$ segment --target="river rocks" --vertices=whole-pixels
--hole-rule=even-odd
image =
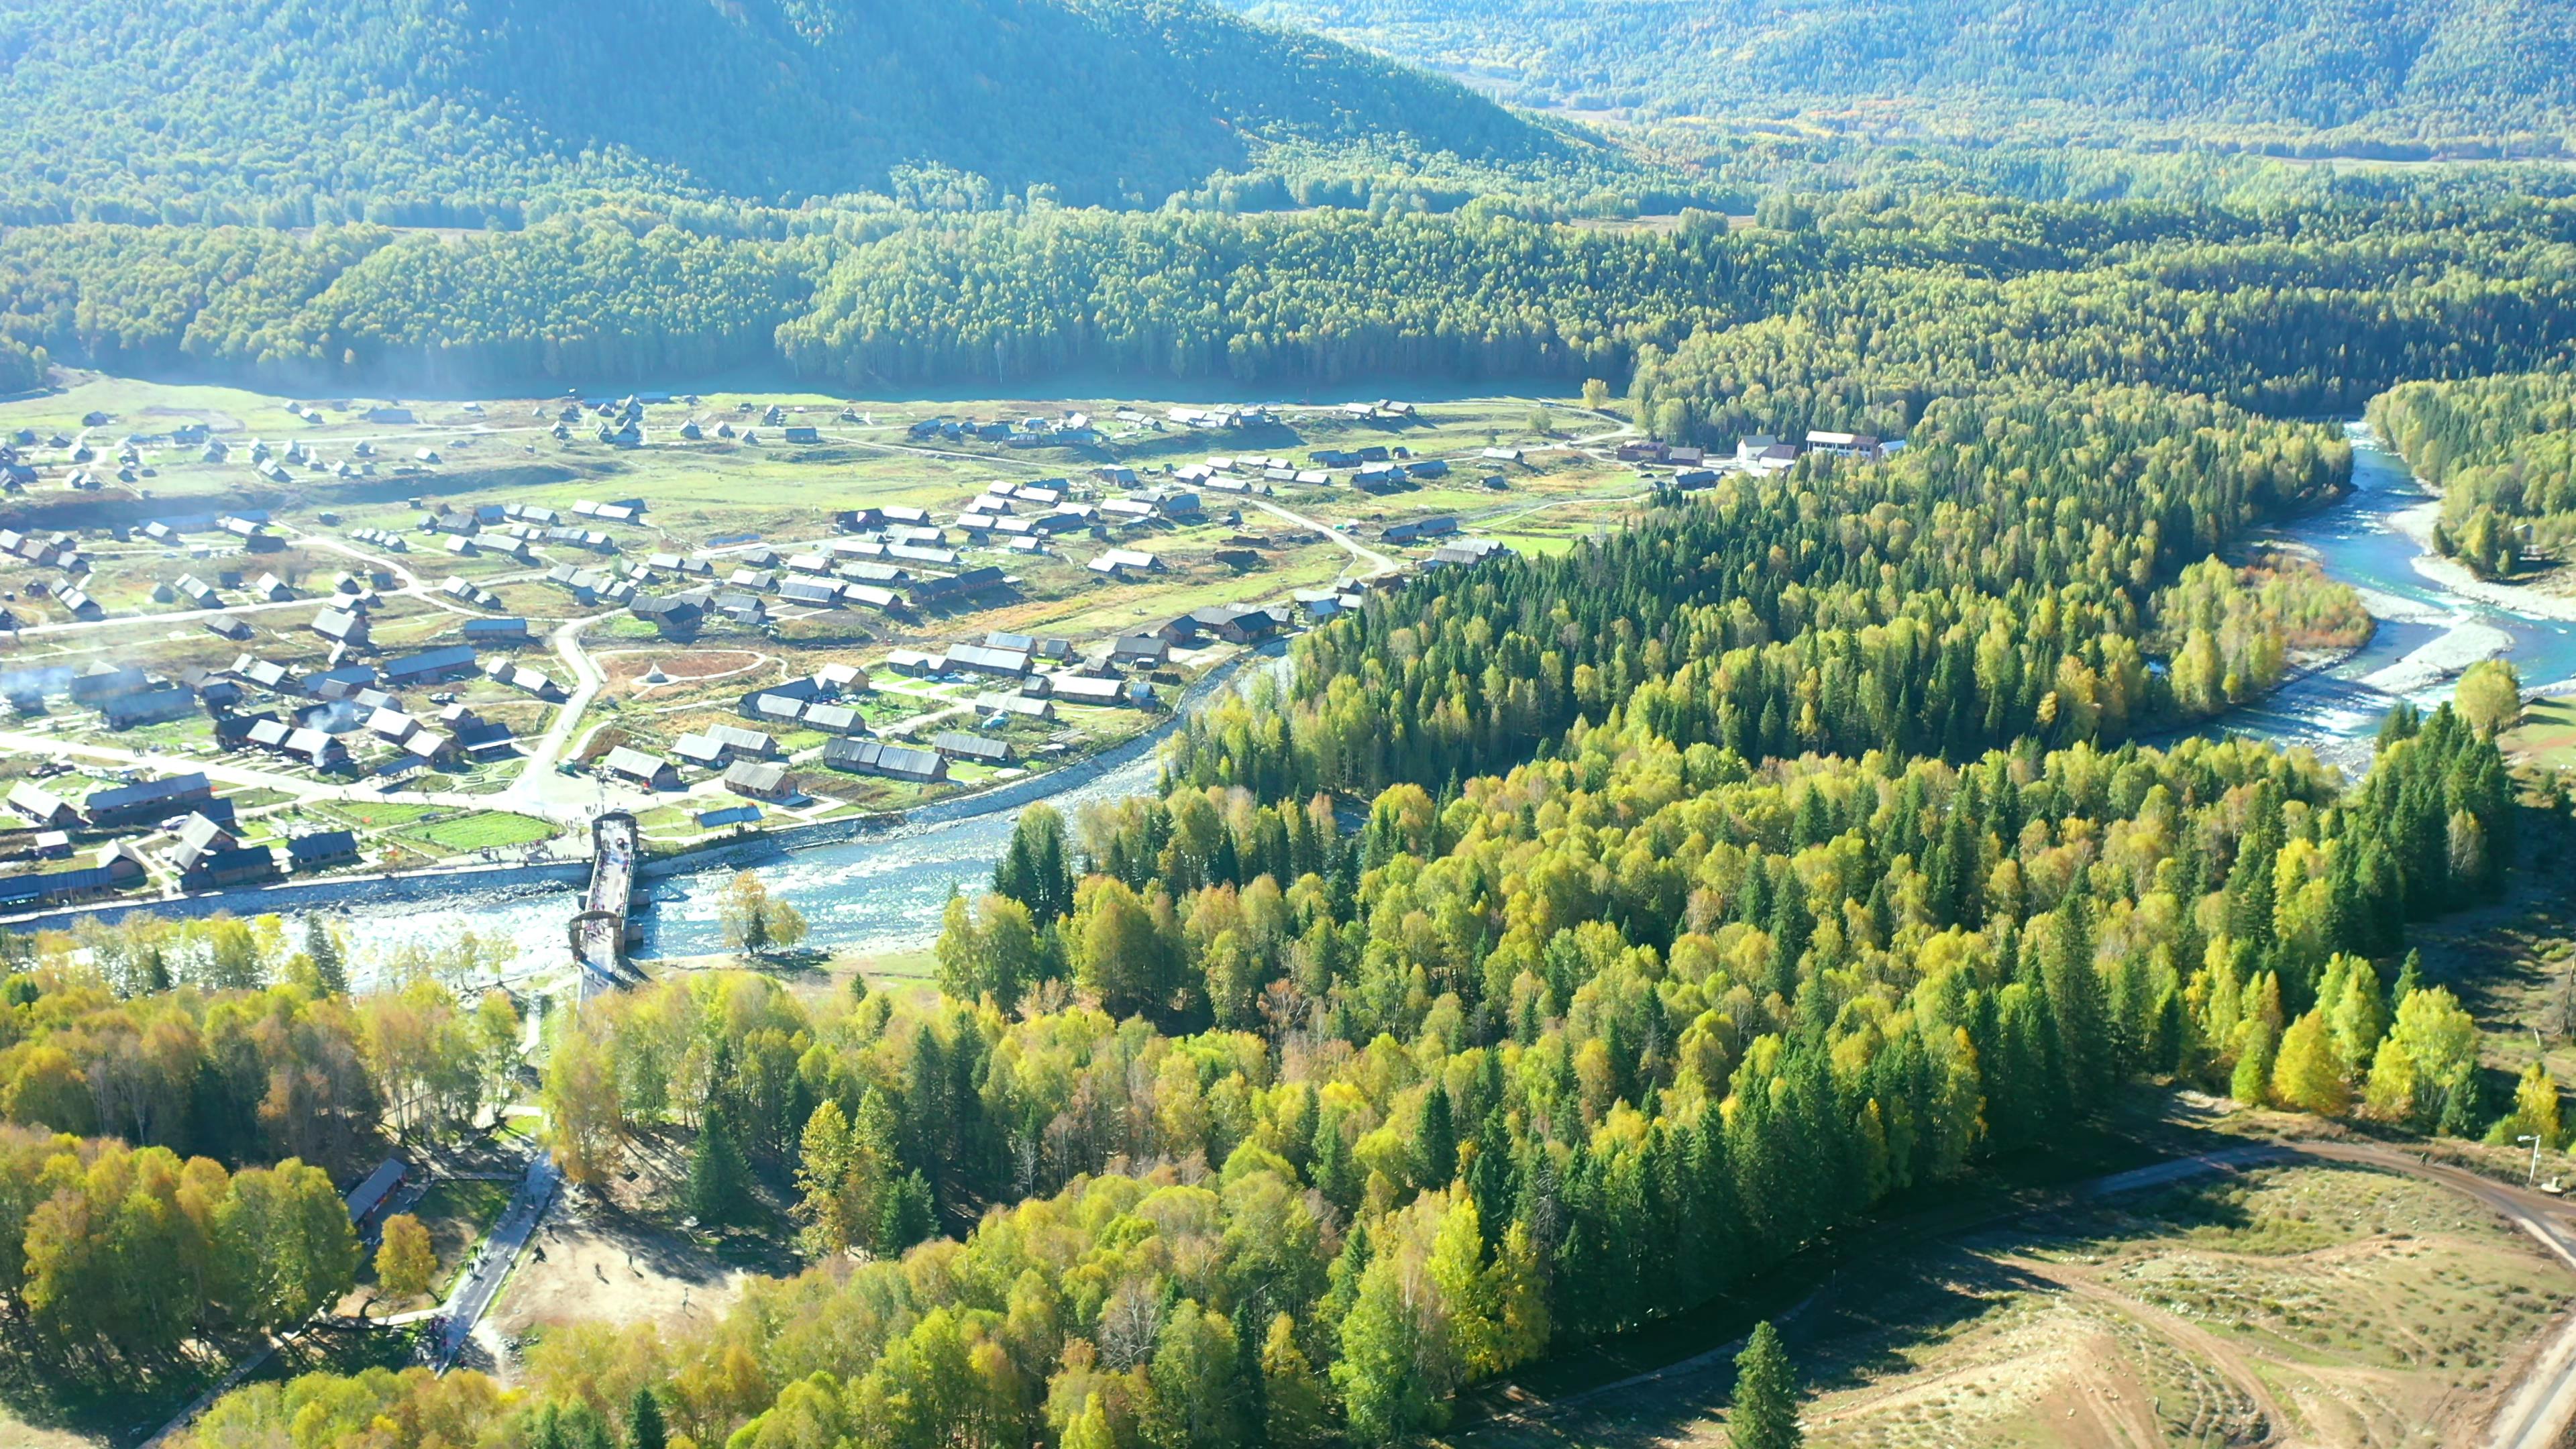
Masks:
[[[2393,664],[2366,676],[2360,683],[2394,697],[2404,697],[2455,677],[2477,662],[2506,655],[2515,647],[2512,635],[2500,627],[2473,621],[2463,621]]]

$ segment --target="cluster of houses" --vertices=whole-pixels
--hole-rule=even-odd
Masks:
[[[773,603],[816,612],[860,605],[891,613],[914,613],[957,606],[1011,588],[1013,581],[995,565],[963,566],[935,527],[886,520],[879,509],[843,514],[843,526],[866,529],[862,536],[839,538],[787,556],[766,548],[724,558],[656,552],[640,562],[630,580],[550,574],[548,579],[580,596],[617,602],[670,633],[683,633],[713,614],[754,626],[767,622]],[[646,592],[642,584],[678,583],[676,592]]]
[[[351,448],[352,457],[335,463],[324,458],[318,449],[303,441],[291,442],[276,450],[265,441],[254,437],[237,446],[211,438],[206,440],[199,460],[208,463],[227,463],[236,451],[243,451],[252,470],[265,482],[282,485],[294,482],[293,469],[299,468],[345,480],[378,476],[377,449],[371,442],[360,441]],[[396,465],[394,472],[405,475],[415,474],[440,460],[434,450],[423,448],[415,452],[413,461]],[[305,409],[297,415],[312,425],[324,421],[318,409]],[[379,412],[399,413],[408,420],[408,409],[375,409]]]
[[[144,541],[171,546],[183,545],[187,534],[212,531],[226,535],[224,542],[250,553],[279,552],[286,546],[283,538],[268,531],[269,515],[265,510],[242,510],[213,516],[200,515],[158,519],[146,523],[136,532]]]
[[[1809,430],[1802,444],[1770,434],[1749,434],[1739,438],[1732,459],[1739,468],[1758,473],[1780,472],[1792,467],[1801,456],[1813,454],[1875,463],[1903,447],[1903,441],[1885,441],[1873,435],[1825,430]],[[1622,445],[1616,453],[1621,462],[1670,466],[1676,469],[1675,485],[1686,489],[1713,485],[1716,474],[1704,449],[1639,439]]]
[[[38,568],[59,569],[64,577],[58,581],[38,579],[25,584],[25,592],[34,597],[50,597],[76,620],[90,621],[105,618],[105,610],[81,586],[92,571],[89,560],[79,552],[77,539],[68,533],[24,534],[14,529],[0,528],[0,553]],[[21,626],[13,612],[0,608],[0,631],[14,631]]]
[[[445,645],[375,662],[346,662],[302,676],[275,662],[244,654],[227,670],[230,680],[213,680],[208,687],[232,687],[233,695],[213,719],[217,741],[226,747],[268,753],[320,771],[345,770],[357,762],[351,741],[388,756],[378,771],[449,766],[510,751],[513,737],[505,726],[485,720],[464,704],[451,702],[427,719],[405,708],[398,690],[422,687],[469,675],[479,668],[471,645]],[[244,691],[257,690],[269,706],[251,712]]]
[[[865,672],[846,664],[832,663],[807,676],[765,686],[742,695],[735,706],[742,717],[758,725],[821,732],[839,741],[864,734],[867,727],[855,703],[873,691]],[[752,799],[781,800],[793,795],[776,737],[762,729],[722,724],[678,738],[671,747],[680,762],[722,775],[727,789]],[[677,763],[641,750],[619,746],[598,761],[601,772],[656,790],[679,788],[683,781]]]
[[[1191,430],[1216,431],[1266,426],[1277,422],[1276,412],[1266,405],[1209,407],[1176,406],[1169,409],[1165,416],[1170,424]],[[1140,423],[1146,421],[1142,414],[1122,409],[1118,416],[1120,420]]]
[[[483,552],[496,552],[526,563],[535,562],[535,547],[570,548],[603,553],[617,553],[617,543],[605,532],[566,523],[558,511],[538,505],[512,504],[486,504],[425,514],[418,525],[419,532],[442,537],[445,550],[455,556],[471,556]],[[630,505],[639,516],[642,507],[639,500]]]
[[[791,412],[785,405],[773,404],[762,410],[747,401],[736,405],[737,414],[759,413],[758,425],[779,430],[787,444],[816,444],[825,440],[817,426],[791,421],[791,416],[801,416],[807,411],[800,407]],[[678,436],[685,441],[697,442],[712,437],[757,445],[763,441],[758,427],[747,426],[738,432],[731,421],[716,421],[711,425],[705,416],[692,416],[678,429]],[[845,407],[838,414],[838,421],[863,426],[867,420],[853,408]],[[640,429],[640,407],[628,422]],[[693,395],[682,399],[694,407],[698,399]],[[656,400],[648,395],[644,402]]]
[[[117,894],[146,884],[151,874],[141,843],[160,833],[171,838],[159,851],[183,891],[225,889],[277,879],[282,873],[320,871],[363,859],[353,831],[313,831],[287,838],[282,848],[244,843],[233,801],[217,798],[207,775],[192,773],[95,788],[75,804],[26,779],[14,784],[0,805],[35,828],[33,855],[38,859],[74,858],[73,833],[99,835],[140,829],[144,833],[97,843],[85,864],[0,875],[0,909],[53,906]]]
[[[1425,570],[1478,563],[1494,557],[1511,555],[1512,551],[1497,540],[1464,538],[1459,535],[1459,520],[1454,516],[1437,515],[1388,525],[1378,532],[1382,541],[1393,546],[1432,545],[1434,552],[1422,563]]]
[[[210,717],[216,743],[224,749],[265,753],[317,771],[345,771],[357,763],[358,747],[383,756],[378,773],[455,765],[510,750],[511,731],[452,701],[428,718],[406,710],[398,691],[431,686],[482,671],[545,699],[561,698],[560,686],[500,659],[479,663],[472,643],[441,645],[368,662],[338,651],[326,667],[304,673],[245,652],[222,669],[188,668],[172,681],[102,665],[73,678],[69,691],[75,703],[97,709],[112,729],[182,717],[201,710]],[[318,632],[364,640],[364,614],[326,608],[314,624]],[[474,621],[491,625],[525,624],[514,621]]]
[[[273,482],[291,481],[296,467],[345,478],[374,475],[373,462],[328,462],[306,442],[292,442],[278,449],[255,437],[235,445],[216,438],[204,423],[182,423],[161,434],[128,433],[113,445],[91,441],[90,431],[109,426],[113,418],[96,410],[85,415],[82,435],[75,439],[58,433],[42,437],[25,427],[0,440],[0,491],[18,494],[40,481],[38,449],[60,453],[65,489],[75,492],[99,491],[110,481],[132,487],[158,475],[142,449],[162,445],[198,449],[198,460],[208,464],[226,464],[240,450],[261,478]],[[311,425],[324,421],[320,410],[295,402],[288,411]],[[361,460],[373,457],[374,449],[362,442],[355,451]]]
[[[925,741],[875,738],[855,703],[872,691],[865,674],[848,665],[828,665],[811,676],[749,691],[736,704],[745,724],[712,725],[673,741],[670,759],[628,746],[613,748],[597,762],[601,772],[657,791],[681,788],[683,765],[720,775],[727,790],[754,800],[790,799],[792,788],[776,731],[813,731],[827,736],[820,763],[835,770],[914,783],[942,783],[955,762],[1007,769],[1018,761],[1010,741],[971,730],[944,730]],[[1084,659],[1070,641],[997,631],[935,651],[890,650],[884,666],[896,674],[918,678],[973,678],[993,686],[971,701],[989,729],[1020,720],[1050,720],[1058,704],[1151,709],[1160,705],[1154,675],[1169,666],[1174,649],[1214,642],[1257,644],[1275,636],[1289,624],[1283,610],[1249,606],[1213,606],[1178,616],[1151,632],[1119,640],[1100,658]]]
[[[646,502],[639,497],[605,502],[577,499],[570,510],[574,516],[625,525],[641,525],[648,510]]]
[[[0,527],[0,553],[31,566],[62,570],[62,581],[32,580],[22,587],[30,596],[49,597],[76,620],[95,621],[107,618],[107,611],[83,586],[93,575],[91,560],[80,552],[78,540],[71,533],[28,534]],[[186,515],[157,518],[130,530],[120,525],[107,530],[114,539],[160,545],[173,550],[188,546],[191,534],[215,533],[225,547],[253,555],[282,552],[287,540],[272,531],[267,511],[243,509],[221,514]],[[233,604],[218,591],[246,591],[253,603],[286,602],[297,594],[272,571],[247,584],[240,569],[217,569],[212,583],[192,573],[151,585],[152,601],[203,612],[224,610]],[[232,619],[211,619],[204,622],[209,631],[228,638],[248,637],[248,626]],[[19,627],[16,620],[0,610],[0,629]],[[207,550],[197,546],[196,555],[205,558]],[[359,529],[356,536],[364,538],[372,531]],[[390,579],[380,575],[375,582],[390,584]]]
[[[1213,491],[1240,495],[1269,496],[1275,484],[1288,484],[1319,487],[1331,485],[1331,475],[1320,468],[1298,468],[1287,458],[1254,456],[1210,456],[1204,463],[1184,465],[1173,471],[1178,480]]]
[[[916,421],[907,428],[907,437],[916,442],[937,440],[953,442],[976,440],[1016,448],[1055,446],[1086,446],[1100,441],[1100,434],[1087,413],[1068,411],[1053,417],[1027,416],[1016,422],[1001,420],[987,422],[972,418],[937,417]]]

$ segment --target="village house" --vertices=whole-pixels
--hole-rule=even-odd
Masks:
[[[95,830],[161,820],[214,798],[210,780],[200,772],[157,780],[112,786],[92,791],[79,805],[84,825]]]
[[[638,783],[652,790],[679,789],[681,782],[677,769],[667,760],[620,745],[611,749],[602,760],[600,767],[604,773]]]
[[[128,842],[117,842],[101,848],[95,865],[58,871],[38,872],[0,877],[0,906],[67,903],[99,897],[142,883],[149,873]]]
[[[932,742],[934,750],[943,758],[993,766],[1009,765],[1014,757],[1011,746],[1005,741],[959,731],[945,731],[936,735]]]
[[[787,798],[793,793],[788,787],[786,766],[779,764],[744,761],[733,764],[725,772],[722,783],[733,793],[756,799],[776,801]]]
[[[1109,657],[1112,665],[1119,668],[1160,667],[1168,662],[1172,644],[1164,638],[1146,635],[1122,637],[1115,642]]]
[[[1454,516],[1435,516],[1421,520],[1400,523],[1387,527],[1382,534],[1383,541],[1391,545],[1406,545],[1454,535],[1459,527]]]
[[[1226,643],[1251,644],[1262,642],[1278,632],[1283,623],[1278,617],[1260,608],[1240,606],[1212,606],[1192,611],[1188,617],[1201,631],[1213,634]]]
[[[110,729],[119,731],[181,718],[195,712],[196,702],[193,692],[174,683],[156,682],[139,689],[110,696],[99,705],[103,723]]]
[[[343,829],[311,832],[291,837],[286,842],[290,868],[296,871],[320,870],[338,865],[358,863],[362,858],[354,831]]]
[[[829,767],[853,773],[874,775],[915,783],[938,783],[947,779],[947,761],[934,751],[886,744],[874,739],[834,739],[825,745],[821,761]]]
[[[39,827],[62,828],[76,824],[78,817],[69,803],[29,781],[21,780],[13,784],[4,801],[8,810]]]
[[[314,618],[309,626],[313,632],[335,643],[357,648],[369,644],[369,627],[365,618],[353,612],[336,608],[323,608]]]
[[[1806,449],[1811,453],[1822,453],[1832,457],[1874,462],[1884,456],[1884,446],[1876,436],[1811,429],[1806,438]]]
[[[382,678],[389,684],[395,685],[424,683],[473,671],[477,666],[473,649],[467,645],[459,644],[438,647],[386,661],[381,667]]]
[[[1457,566],[1478,563],[1497,556],[1510,556],[1513,551],[1498,541],[1487,539],[1465,539],[1443,545],[1437,549],[1429,562],[1431,566]]]
[[[1031,656],[1025,651],[991,648],[980,645],[958,644],[948,648],[947,657],[949,669],[973,673],[1015,678],[1023,677],[1029,673],[1032,665]]]

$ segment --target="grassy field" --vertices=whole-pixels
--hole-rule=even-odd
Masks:
[[[549,838],[556,833],[554,827],[542,820],[506,812],[491,811],[465,815],[395,831],[398,838],[418,841],[443,852],[460,853],[517,846]]]
[[[442,858],[491,849],[506,849],[549,839],[558,833],[555,826],[536,817],[501,811],[470,811],[444,805],[358,799],[314,801],[265,820],[281,833],[291,823],[326,828],[350,828],[360,832],[364,848],[399,847],[404,855]]]
[[[904,983],[928,982],[936,967],[931,951],[918,951],[885,953],[863,958],[854,963],[857,969],[873,982]]]
[[[2535,700],[2526,707],[2521,725],[2503,736],[2501,742],[2507,750],[2536,767],[2552,770],[2576,769],[2576,699],[2564,696]]]
[[[1783,1326],[1811,1393],[1803,1413],[1809,1443],[1819,1448],[2294,1443],[2345,1446],[2475,1442],[2512,1360],[2576,1297],[2576,1280],[2505,1224],[2441,1187],[2374,1170],[2302,1165],[2192,1183],[2124,1202],[2029,1217],[1993,1231],[1872,1260],[1833,1282]],[[1457,1436],[1459,1445],[1723,1445],[1723,1369],[1610,1395],[1561,1416],[1488,1424]]]

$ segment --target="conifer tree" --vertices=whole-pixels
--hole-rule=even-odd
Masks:
[[[1417,1153],[1419,1185],[1428,1191],[1447,1186],[1456,1175],[1458,1144],[1451,1103],[1445,1085],[1435,1082],[1428,1091],[1423,1108]]]
[[[316,977],[325,992],[332,995],[346,995],[348,986],[344,960],[338,941],[327,920],[317,913],[308,913],[304,918],[305,953],[311,960]]]
[[[1804,1442],[1797,1415],[1795,1373],[1777,1329],[1767,1320],[1757,1325],[1736,1361],[1737,1378],[1727,1422],[1729,1449],[1795,1449]]]
[[[650,1386],[639,1384],[634,1391],[628,1411],[626,1449],[666,1449],[669,1437],[665,1419],[658,1399]]]
[[[703,1223],[719,1225],[734,1223],[745,1202],[748,1169],[729,1110],[717,1105],[706,1113],[691,1159],[686,1188],[686,1201],[691,1213]]]

